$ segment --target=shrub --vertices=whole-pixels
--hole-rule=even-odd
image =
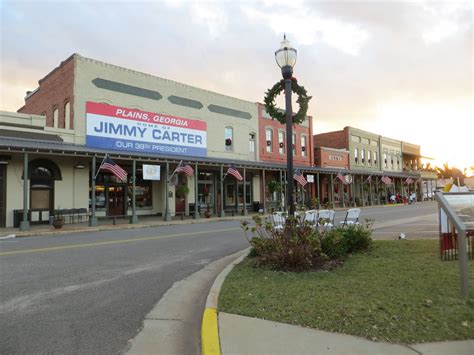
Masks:
[[[348,252],[348,247],[343,232],[342,228],[334,228],[327,231],[321,235],[321,246],[322,252],[330,258],[337,258],[344,257]]]
[[[269,267],[280,270],[292,270],[296,271],[331,267],[338,264],[350,253],[368,250],[372,243],[371,236],[372,232],[369,223],[365,226],[360,225],[343,228],[342,227],[319,231],[301,219],[295,218],[290,218],[288,223],[281,229],[275,229],[271,222],[270,218],[260,214],[253,217],[255,225],[251,227],[247,221],[241,221],[241,227],[245,230],[245,235],[251,246],[249,257],[254,258],[255,264]]]
[[[372,240],[371,238],[372,230],[368,228],[364,227],[360,225],[350,226],[343,229],[343,237],[347,246],[347,252],[351,253],[369,250],[372,245]]]
[[[242,227],[246,233],[247,239],[251,246],[251,251],[249,257],[257,258],[257,264],[264,265],[281,270],[303,270],[312,268],[320,263],[321,257],[320,239],[317,232],[313,230],[310,226],[304,223],[298,223],[294,220],[289,224],[285,225],[283,229],[279,230],[274,229],[269,219],[259,215],[253,217],[255,223],[255,227],[249,227],[248,222],[241,222]],[[248,237],[248,231],[251,231],[252,237]]]

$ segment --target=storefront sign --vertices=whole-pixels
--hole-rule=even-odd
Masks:
[[[91,147],[127,151],[203,157],[207,156],[207,126],[205,121],[193,120],[156,113],[92,102],[86,102],[86,109],[87,124],[86,145]]]
[[[146,180],[160,180],[160,168],[162,168],[158,165],[144,165],[146,164],[142,165],[143,171],[143,179]]]
[[[308,174],[307,176],[306,174],[306,179],[308,183],[314,183],[314,175],[312,175]]]

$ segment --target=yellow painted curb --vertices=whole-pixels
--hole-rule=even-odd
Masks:
[[[202,326],[201,331],[201,335],[202,355],[219,355],[221,354],[219,338],[218,332],[218,328],[217,309],[213,308],[206,308],[203,315]]]

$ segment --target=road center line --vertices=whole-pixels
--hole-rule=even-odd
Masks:
[[[120,240],[105,241],[99,242],[78,244],[58,246],[52,247],[17,250],[5,252],[0,252],[0,256],[5,256],[9,255],[22,254],[42,252],[46,252],[62,250],[78,248],[92,247],[94,246],[109,245],[135,242],[162,239],[173,237],[189,236],[206,234],[217,233],[240,230],[242,228],[229,228],[225,229],[213,230],[208,231],[194,232],[183,233],[158,236],[143,237],[130,239]]]

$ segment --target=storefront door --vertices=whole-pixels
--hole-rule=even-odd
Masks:
[[[124,186],[108,186],[108,203],[107,210],[109,216],[120,215],[125,215],[125,206],[124,202],[125,192]]]

